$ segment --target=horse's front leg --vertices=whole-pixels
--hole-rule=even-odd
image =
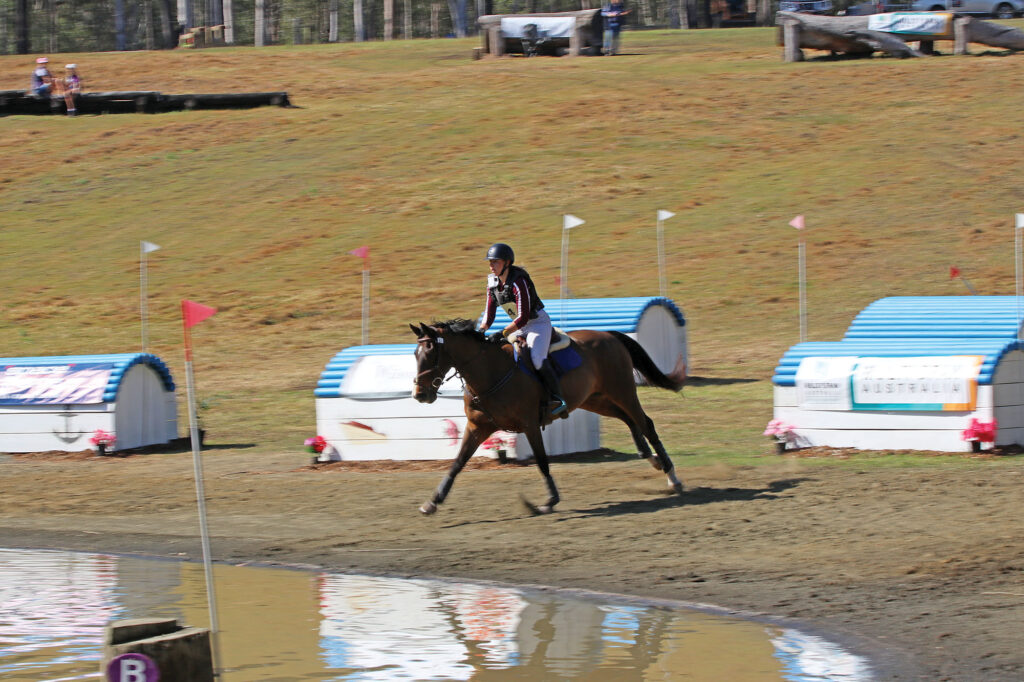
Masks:
[[[419,511],[425,515],[431,515],[437,511],[437,506],[444,502],[452,487],[455,478],[480,445],[495,431],[494,426],[481,426],[470,422],[466,427],[460,449],[447,474],[442,481],[431,498],[420,507]]]
[[[535,425],[526,430],[525,434],[532,449],[536,463],[546,482],[549,495],[547,502],[539,507],[529,503],[524,497],[523,501],[532,513],[539,514],[546,514],[552,512],[554,507],[560,500],[560,496],[549,469],[549,463],[539,426]]]

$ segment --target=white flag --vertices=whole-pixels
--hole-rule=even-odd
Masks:
[[[1016,213],[1016,229],[1024,228],[1024,213]]]
[[[676,214],[670,211],[666,210],[657,210],[657,218],[659,221],[663,221],[675,216]]]
[[[147,254],[155,251],[160,249],[161,247],[157,244],[146,241],[141,241],[142,253]]]
[[[585,221],[573,215],[569,214],[563,214],[563,229],[571,229],[576,227],[585,223]]]

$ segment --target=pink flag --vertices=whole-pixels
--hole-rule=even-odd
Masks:
[[[803,230],[805,226],[805,222],[803,214],[797,216],[789,222],[789,225],[797,229]]]
[[[368,258],[369,254],[369,246],[362,246],[347,253],[364,259]]]
[[[210,317],[217,312],[215,308],[210,307],[187,300],[182,300],[181,305],[184,324],[187,329]]]

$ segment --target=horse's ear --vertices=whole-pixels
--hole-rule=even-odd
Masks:
[[[422,330],[424,335],[432,339],[437,339],[438,333],[435,329],[424,323],[421,323]]]
[[[415,335],[416,333],[417,337],[419,337],[423,335],[423,334],[422,330],[410,323],[409,327]]]

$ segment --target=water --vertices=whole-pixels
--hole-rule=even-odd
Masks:
[[[671,680],[750,682],[860,682],[872,679],[866,662],[825,640],[795,630],[697,612],[481,585],[318,573],[271,568],[215,565],[223,682],[317,680],[375,681],[418,680],[585,680],[592,682]],[[171,617],[186,625],[209,626],[202,565],[184,562],[52,551],[0,549],[0,680],[35,682],[98,679],[105,625],[111,620],[141,617]]]

